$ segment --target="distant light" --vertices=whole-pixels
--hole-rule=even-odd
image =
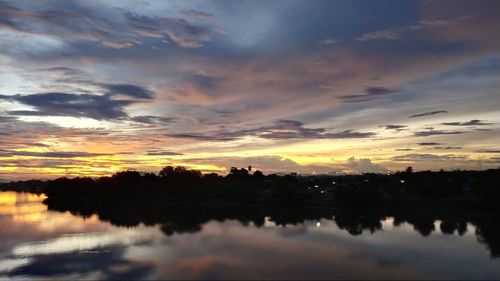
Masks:
[[[334,181],[331,183],[335,185],[337,183]]]
[[[322,189],[321,194],[324,194],[326,192],[323,190]]]
[[[318,185],[314,185],[315,188],[320,187]]]
[[[316,225],[317,228],[321,227],[321,223],[319,222],[317,222]]]
[[[405,183],[405,180],[400,180],[400,183]]]
[[[366,179],[363,181],[368,182],[370,181]]]

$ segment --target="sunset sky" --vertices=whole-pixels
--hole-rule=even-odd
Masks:
[[[417,170],[498,168],[500,164],[500,1],[360,1],[183,1],[114,0],[0,1],[0,180],[86,175],[93,176],[108,175],[124,169],[158,172],[164,165],[182,165],[208,172],[226,173],[230,166],[244,167],[251,165],[265,173],[280,172],[320,173],[343,172],[389,172],[412,166]]]

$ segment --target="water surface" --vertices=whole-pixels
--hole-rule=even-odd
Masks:
[[[162,223],[140,217],[141,223],[125,227],[101,214],[86,216],[48,210],[46,205],[42,204],[43,196],[0,191],[0,279],[243,279],[336,279],[341,278],[358,279],[370,278],[419,279],[423,278],[456,279],[500,279],[500,258],[497,258],[499,241],[497,219],[493,218],[472,222],[462,220],[442,221],[437,219],[413,217],[404,220],[389,216],[374,220],[367,215],[327,217],[321,216],[280,216],[275,212],[247,215],[243,214],[213,215],[207,207],[166,210]]]

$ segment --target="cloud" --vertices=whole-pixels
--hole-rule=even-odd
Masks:
[[[474,119],[466,122],[448,122],[442,123],[443,125],[454,126],[485,126],[495,124],[493,123],[486,123],[481,120]]]
[[[418,131],[414,133],[415,136],[424,137],[438,135],[454,135],[467,133],[467,131],[457,131],[441,130],[427,129],[429,130],[422,131]]]
[[[216,25],[222,25],[222,21],[217,18],[216,16],[211,13],[201,11],[193,10],[184,10],[186,11],[181,11],[179,14],[183,16],[187,16],[189,18],[197,18],[207,22],[212,23]]]
[[[176,119],[174,118],[164,117],[148,115],[144,115],[146,116],[135,116],[130,118],[130,120],[138,123],[151,124],[170,124],[174,122],[175,122]]]
[[[6,150],[0,149],[0,155],[5,156],[29,156],[33,157],[52,158],[72,158],[87,157],[108,156],[113,154],[101,153],[78,152],[52,152],[54,151],[46,152],[38,152],[24,151],[20,151]]]
[[[127,112],[126,114],[123,107],[136,103],[132,100],[113,100],[108,96],[104,96],[85,94],[80,95],[65,93],[39,93],[28,95],[18,95],[6,98],[1,96],[0,98],[18,102],[22,104],[34,107],[36,110],[31,111],[23,110],[7,111],[7,114],[21,116],[61,116],[84,117],[100,120],[107,119],[118,119],[127,117]]]
[[[427,29],[439,27],[450,26],[462,21],[466,21],[472,18],[469,16],[461,16],[463,17],[448,18],[444,19],[424,20],[420,20],[408,25],[369,32],[362,35],[355,39],[358,41],[363,42],[377,40],[395,40],[400,38],[407,33],[421,31]]]
[[[14,95],[12,96],[0,95],[0,100],[13,101],[32,107],[36,110],[19,110],[7,111],[7,115],[22,116],[60,116],[85,117],[100,120],[127,119],[129,115],[123,110],[126,106],[152,99],[153,92],[136,85],[124,84],[107,84],[103,86],[105,93],[102,95],[88,94],[75,94],[60,92],[39,93],[26,95]]]
[[[500,150],[478,150],[475,152],[482,153],[494,153],[492,154],[500,153]]]
[[[196,48],[201,47],[204,42],[210,41],[211,30],[206,27],[193,25],[184,19],[176,18],[156,18],[130,13],[126,13],[124,16],[132,34],[147,37],[156,38],[167,37],[180,46],[186,48]]]
[[[350,157],[344,165],[346,167],[355,172],[360,173],[383,173],[389,171],[384,167],[378,164],[374,164],[371,160],[366,158],[361,158],[357,159],[354,157]]]
[[[383,125],[378,127],[382,127],[386,129],[384,130],[394,130],[395,132],[399,132],[404,130],[408,130],[407,129],[408,126],[404,125]]]
[[[376,99],[381,96],[387,95],[393,93],[398,92],[398,91],[383,87],[368,87],[363,94],[349,95],[340,96],[339,98],[344,102],[349,103],[354,103],[370,101]]]
[[[392,160],[399,161],[430,161],[428,160],[437,161],[461,160],[466,159],[468,158],[465,156],[459,156],[451,154],[446,155],[424,154],[414,153],[416,154],[410,154],[400,155],[392,157]]]
[[[152,99],[154,94],[152,91],[136,85],[126,84],[103,84],[104,88],[108,89],[107,90],[107,95],[122,95],[134,98],[143,99]]]
[[[487,161],[491,163],[498,164],[500,164],[500,157],[492,157],[493,158],[489,158]]]
[[[440,111],[435,111],[427,112],[416,114],[409,116],[409,118],[423,117],[426,116],[434,115],[439,114],[448,113],[448,111],[442,110],[438,110]]]
[[[250,129],[237,130],[233,131],[225,130],[214,131],[207,134],[186,133],[174,134],[169,134],[168,136],[176,138],[186,138],[210,141],[220,141],[235,140],[247,136],[255,136],[266,139],[273,139],[277,140],[282,139],[339,139],[362,138],[366,138],[376,135],[371,132],[359,132],[352,130],[346,130],[338,132],[330,131],[324,128],[306,128],[302,122],[293,120],[276,120],[273,124]]]
[[[417,143],[421,146],[432,146],[441,145],[444,143],[430,142],[423,142],[421,143]]]
[[[463,148],[459,146],[448,146],[446,147],[434,147],[434,149],[441,150],[458,150]]]
[[[47,73],[56,73],[65,76],[75,76],[80,75],[83,73],[82,72],[76,69],[70,67],[66,67],[58,66],[56,67],[42,68],[34,70],[37,72]]]
[[[112,49],[123,49],[141,45],[150,39],[160,39],[165,38],[184,48],[197,48],[202,46],[204,42],[208,42],[215,31],[212,27],[218,25],[214,16],[208,13],[193,10],[184,12],[177,17],[155,17],[138,14],[122,9],[113,9],[102,4],[97,13],[92,7],[84,5],[60,5],[56,8],[48,9],[41,11],[32,11],[26,8],[19,8],[2,2],[2,6],[0,10],[0,28],[16,33],[51,37],[74,46],[79,43],[86,43],[91,42],[100,46]],[[190,19],[203,19],[203,24],[194,24]]]
[[[247,108],[244,104],[238,103],[234,103],[236,104],[230,104],[216,105],[211,107],[211,110],[217,113],[225,115],[229,115],[243,112],[247,110]]]
[[[148,151],[146,154],[146,155],[151,156],[178,156],[183,155],[185,154],[169,151]]]

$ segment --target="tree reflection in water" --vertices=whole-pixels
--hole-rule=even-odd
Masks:
[[[147,226],[159,225],[162,232],[168,236],[175,234],[190,233],[195,233],[202,230],[202,226],[211,221],[222,222],[228,220],[235,220],[244,225],[252,224],[258,227],[263,227],[267,219],[279,226],[296,225],[309,221],[332,220],[341,229],[352,235],[359,235],[366,231],[373,233],[383,230],[382,222],[392,217],[395,227],[405,223],[412,225],[414,230],[426,237],[436,230],[435,222],[440,220],[439,229],[443,234],[450,235],[455,234],[461,236],[466,233],[468,223],[475,227],[475,233],[479,242],[489,249],[491,258],[500,257],[500,227],[498,223],[498,215],[482,213],[468,213],[421,210],[417,211],[409,209],[371,209],[317,208],[294,206],[283,206],[275,207],[251,205],[246,206],[222,204],[171,203],[167,205],[156,206],[148,205],[116,207],[112,206],[95,209],[70,207],[70,204],[57,204],[46,200],[49,210],[64,212],[68,211],[75,215],[89,217],[95,214],[102,220],[121,227],[133,227],[143,224]]]

